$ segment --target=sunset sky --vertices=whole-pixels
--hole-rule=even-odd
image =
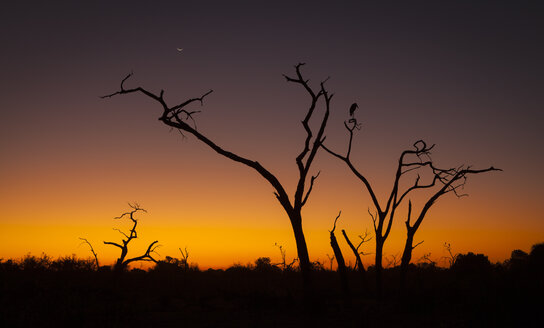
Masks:
[[[348,139],[343,125],[351,102],[360,104],[357,116],[363,127],[355,136],[352,160],[374,185],[382,202],[391,187],[399,154],[419,139],[436,144],[432,156],[442,167],[470,164],[479,169],[492,165],[504,170],[470,177],[464,190],[470,197],[444,196],[431,210],[414,239],[425,242],[414,250],[415,261],[427,252],[436,262],[446,255],[442,244],[451,243],[452,251],[485,253],[493,261],[504,261],[514,248],[529,251],[531,245],[544,241],[543,163],[544,159],[544,4],[524,1],[380,2],[380,6],[354,2],[313,1],[292,3],[285,1],[128,1],[124,2],[14,1],[3,4],[0,16],[0,243],[1,259],[34,254],[91,256],[78,237],[88,238],[104,265],[113,262],[118,250],[101,242],[120,240],[121,235],[112,229],[127,226],[113,218],[128,210],[127,202],[137,202],[149,212],[139,216],[139,235],[128,255],[140,255],[151,241],[160,240],[159,255],[179,257],[178,247],[189,249],[189,260],[205,268],[244,264],[262,256],[280,259],[275,243],[284,245],[289,259],[297,256],[289,219],[273,195],[273,188],[253,170],[220,156],[191,136],[185,138],[158,121],[161,111],[157,104],[137,93],[100,100],[99,96],[117,91],[122,77],[134,72],[126,87],[141,86],[158,93],[162,88],[170,105],[212,90],[196,118],[198,130],[224,148],[257,161],[274,173],[292,195],[297,177],[295,158],[302,148],[305,134],[301,124],[310,101],[300,86],[285,81],[281,74],[293,75],[296,63],[305,61],[303,72],[313,86],[330,76],[327,87],[334,94],[326,142],[329,147],[344,153]],[[342,210],[338,226],[354,238],[373,227],[367,209],[372,203],[362,185],[343,163],[321,150],[310,172],[321,172],[302,216],[311,259],[327,262],[327,254],[332,254],[328,237],[335,216]],[[405,234],[403,215],[399,215],[385,249],[386,258],[401,255]],[[342,239],[345,256],[353,263],[354,259]],[[368,265],[374,260],[370,254],[363,258]],[[372,254],[373,242],[363,249]]]

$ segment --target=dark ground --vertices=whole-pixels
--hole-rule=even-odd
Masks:
[[[295,327],[544,327],[544,283],[542,264],[532,265],[529,260],[511,261],[502,265],[493,265],[474,257],[447,270],[428,265],[411,266],[408,290],[404,296],[400,296],[398,285],[398,269],[385,270],[383,297],[379,300],[375,294],[373,270],[368,270],[366,287],[357,271],[349,271],[350,298],[348,302],[341,292],[339,278],[336,272],[325,270],[316,270],[313,275],[314,293],[305,300],[300,273],[290,270],[282,271],[265,261],[251,268],[238,266],[225,270],[200,271],[196,268],[186,268],[178,263],[160,262],[152,271],[135,270],[118,274],[104,268],[94,272],[92,262],[73,258],[54,261],[32,257],[16,261],[1,261],[0,280],[0,327]]]

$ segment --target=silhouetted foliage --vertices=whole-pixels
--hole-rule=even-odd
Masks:
[[[52,261],[50,257],[43,253],[40,257],[36,257],[30,254],[25,255],[19,263],[20,269],[27,271],[44,271],[49,269]]]
[[[90,271],[95,269],[95,266],[93,262],[88,260],[84,260],[77,258],[75,254],[71,256],[61,257],[56,260],[52,261],[48,267],[54,271]]]
[[[376,289],[352,294],[352,306],[345,307],[337,273],[329,270],[314,271],[316,282],[316,308],[309,309],[304,306],[301,272],[279,269],[266,257],[259,258],[252,264],[237,264],[225,270],[197,270],[193,263],[187,271],[181,258],[167,257],[148,271],[137,269],[124,272],[123,279],[117,279],[111,270],[93,270],[94,259],[81,259],[71,256],[54,259],[44,254],[40,256],[27,255],[19,259],[0,259],[0,327],[64,326],[91,327],[155,327],[160,326],[219,327],[332,327],[398,327],[402,326],[425,327],[507,326],[518,327],[540,327],[541,296],[544,292],[541,276],[535,274],[535,265],[525,265],[523,280],[512,274],[511,258],[501,266],[493,266],[484,254],[460,254],[451,269],[441,268],[426,262],[411,266],[410,302],[400,302],[395,297],[399,268],[385,269],[383,273],[384,287],[382,301],[376,302]],[[514,258],[529,262],[532,255],[537,260],[542,246],[535,246],[530,254],[517,250],[513,252]],[[359,272],[347,270],[347,276],[355,290],[360,290]],[[374,266],[367,268],[368,277],[375,278]]]
[[[459,254],[451,268],[452,271],[458,273],[466,275],[486,275],[490,273],[493,267],[488,258],[488,257],[483,254],[475,254],[471,252],[465,254]]]
[[[521,270],[526,270],[528,265],[529,257],[529,255],[525,252],[521,250],[517,249],[518,250],[512,250],[510,259],[506,261],[505,265],[506,264],[510,270],[518,271]]]
[[[271,263],[271,261],[269,257],[259,257],[255,262],[255,270],[262,271],[281,271],[281,269],[280,269]]]
[[[156,271],[165,272],[183,272],[190,271],[199,271],[198,265],[193,263],[188,263],[186,258],[182,258],[180,259],[168,256],[165,256],[165,260],[158,260],[152,270]]]
[[[39,257],[29,254],[19,259],[9,259],[5,261],[0,261],[0,266],[1,270],[6,272],[17,271],[22,271],[34,273],[55,272],[77,272],[90,271],[94,270],[94,261],[90,259],[84,259],[78,258],[74,253],[70,256],[65,256],[54,259],[47,255],[42,253]]]
[[[529,260],[531,267],[539,272],[544,272],[544,243],[541,243],[533,245],[531,251],[529,255]]]

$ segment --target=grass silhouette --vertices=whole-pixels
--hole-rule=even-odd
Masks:
[[[296,327],[310,323],[315,327],[434,326],[448,327],[479,326],[539,326],[542,322],[538,314],[542,306],[541,297],[544,291],[544,243],[535,245],[529,254],[515,249],[510,260],[492,265],[484,254],[460,254],[451,268],[442,268],[430,263],[412,264],[407,293],[400,296],[398,286],[399,266],[384,270],[385,299],[378,300],[373,286],[363,286],[358,271],[349,268],[347,273],[350,283],[352,302],[347,306],[344,301],[338,273],[317,265],[313,271],[316,287],[315,299],[311,308],[307,308],[303,300],[302,276],[297,268],[283,269],[263,256],[250,265],[235,265],[225,270],[200,270],[196,264],[187,265],[182,259],[167,257],[148,270],[133,269],[118,273],[105,265],[96,271],[93,259],[81,259],[73,255],[53,259],[45,254],[0,261],[0,325],[4,327],[35,326],[121,327],[125,326],[252,327]],[[373,267],[369,267],[367,274],[371,277],[375,274]]]

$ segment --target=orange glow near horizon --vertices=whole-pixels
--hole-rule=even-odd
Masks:
[[[281,259],[274,242],[283,245],[287,252],[288,260],[297,257],[291,231],[284,229],[216,227],[142,226],[138,239],[134,240],[129,248],[129,256],[141,255],[149,243],[156,239],[160,241],[161,246],[158,250],[157,260],[168,256],[180,258],[179,248],[187,248],[189,252],[189,262],[199,265],[200,269],[215,268],[226,268],[236,263],[245,264],[252,263],[259,257],[270,257],[273,263],[279,263]],[[44,253],[55,258],[73,254],[82,258],[90,258],[91,254],[87,246],[82,244],[78,237],[85,237],[92,243],[102,265],[111,265],[119,254],[115,247],[103,245],[102,241],[119,241],[119,234],[106,226],[43,226],[1,225],[2,249],[7,250],[3,252],[3,258],[19,258],[29,254],[39,256]],[[501,230],[490,231],[486,229],[476,230],[461,229],[435,230],[422,230],[418,237],[425,242],[414,250],[413,261],[418,263],[423,254],[431,253],[430,258],[440,265],[446,265],[444,258],[447,254],[443,246],[445,241],[450,242],[455,253],[485,253],[493,263],[508,259],[510,250],[519,249],[529,251],[533,242],[527,240],[538,240],[541,236],[539,232],[527,230],[505,232]],[[328,231],[306,229],[311,258],[328,266],[327,254],[333,254],[329,247]],[[391,239],[386,244],[384,260],[384,266],[395,256],[399,261],[404,241],[403,232],[393,231]],[[353,264],[355,259],[347,246],[341,245],[347,261]],[[374,260],[373,255],[366,255],[364,259],[365,265],[372,265]],[[373,242],[364,246],[364,252],[373,253]],[[347,231],[350,238],[355,239],[356,233]],[[137,263],[135,267],[148,266],[144,263]],[[340,240],[344,244],[341,234],[337,236]],[[503,241],[497,244],[496,240]]]
[[[184,201],[143,191],[143,197],[150,200],[140,205],[150,213],[138,213],[138,237],[129,246],[129,256],[137,256],[154,240],[159,240],[158,258],[162,260],[165,256],[180,257],[178,248],[187,248],[190,254],[189,261],[198,264],[200,268],[226,268],[236,263],[247,264],[262,256],[270,257],[274,263],[280,261],[279,251],[273,244],[284,245],[289,259],[296,257],[296,248],[288,220],[267,186],[254,179],[256,183],[247,189],[232,190],[219,186],[210,194],[223,194],[231,197],[205,196],[205,187],[192,190],[197,196],[193,196],[180,192],[179,197],[188,196]],[[86,245],[81,245],[80,237],[87,238],[93,245],[102,264],[112,264],[118,254],[116,247],[103,245],[101,241],[120,241],[121,235],[112,228],[128,229],[128,222],[112,219],[128,209],[128,205],[114,204],[117,192],[110,196],[105,193],[96,196],[107,201],[102,207],[87,199],[88,195],[70,189],[66,194],[53,196],[69,200],[70,207],[51,206],[51,196],[42,198],[44,203],[34,202],[27,207],[13,199],[3,211],[11,220],[0,223],[0,246],[2,258],[18,258],[28,253],[39,255],[43,252],[53,257],[75,254],[86,259],[91,253]],[[445,242],[451,243],[453,252],[465,253],[469,251],[486,254],[494,262],[506,260],[514,248],[529,251],[531,245],[542,240],[541,228],[515,227],[515,223],[504,220],[505,214],[500,206],[489,208],[487,202],[481,199],[446,197],[434,206],[416,236],[416,241],[424,241],[414,252],[413,261],[417,262],[423,254],[431,253],[431,258],[444,266],[445,251],[443,247]],[[351,252],[341,237],[341,229],[345,229],[353,241],[365,230],[372,231],[370,219],[364,211],[365,206],[357,203],[352,197],[341,198],[350,194],[329,195],[325,186],[335,178],[323,178],[321,191],[316,190],[304,213],[305,232],[311,258],[328,266],[327,254],[332,254],[329,244],[329,229],[337,213],[335,204],[342,206],[343,212],[338,224],[337,234],[348,262],[354,262]],[[399,259],[404,245],[404,233],[400,214],[385,248],[384,266],[395,256]],[[373,241],[363,246],[364,253],[373,253]],[[373,255],[366,255],[364,261],[367,266],[373,264]],[[135,267],[148,267],[144,262]],[[169,189],[164,195],[172,195]],[[473,185],[478,184],[475,177]]]

